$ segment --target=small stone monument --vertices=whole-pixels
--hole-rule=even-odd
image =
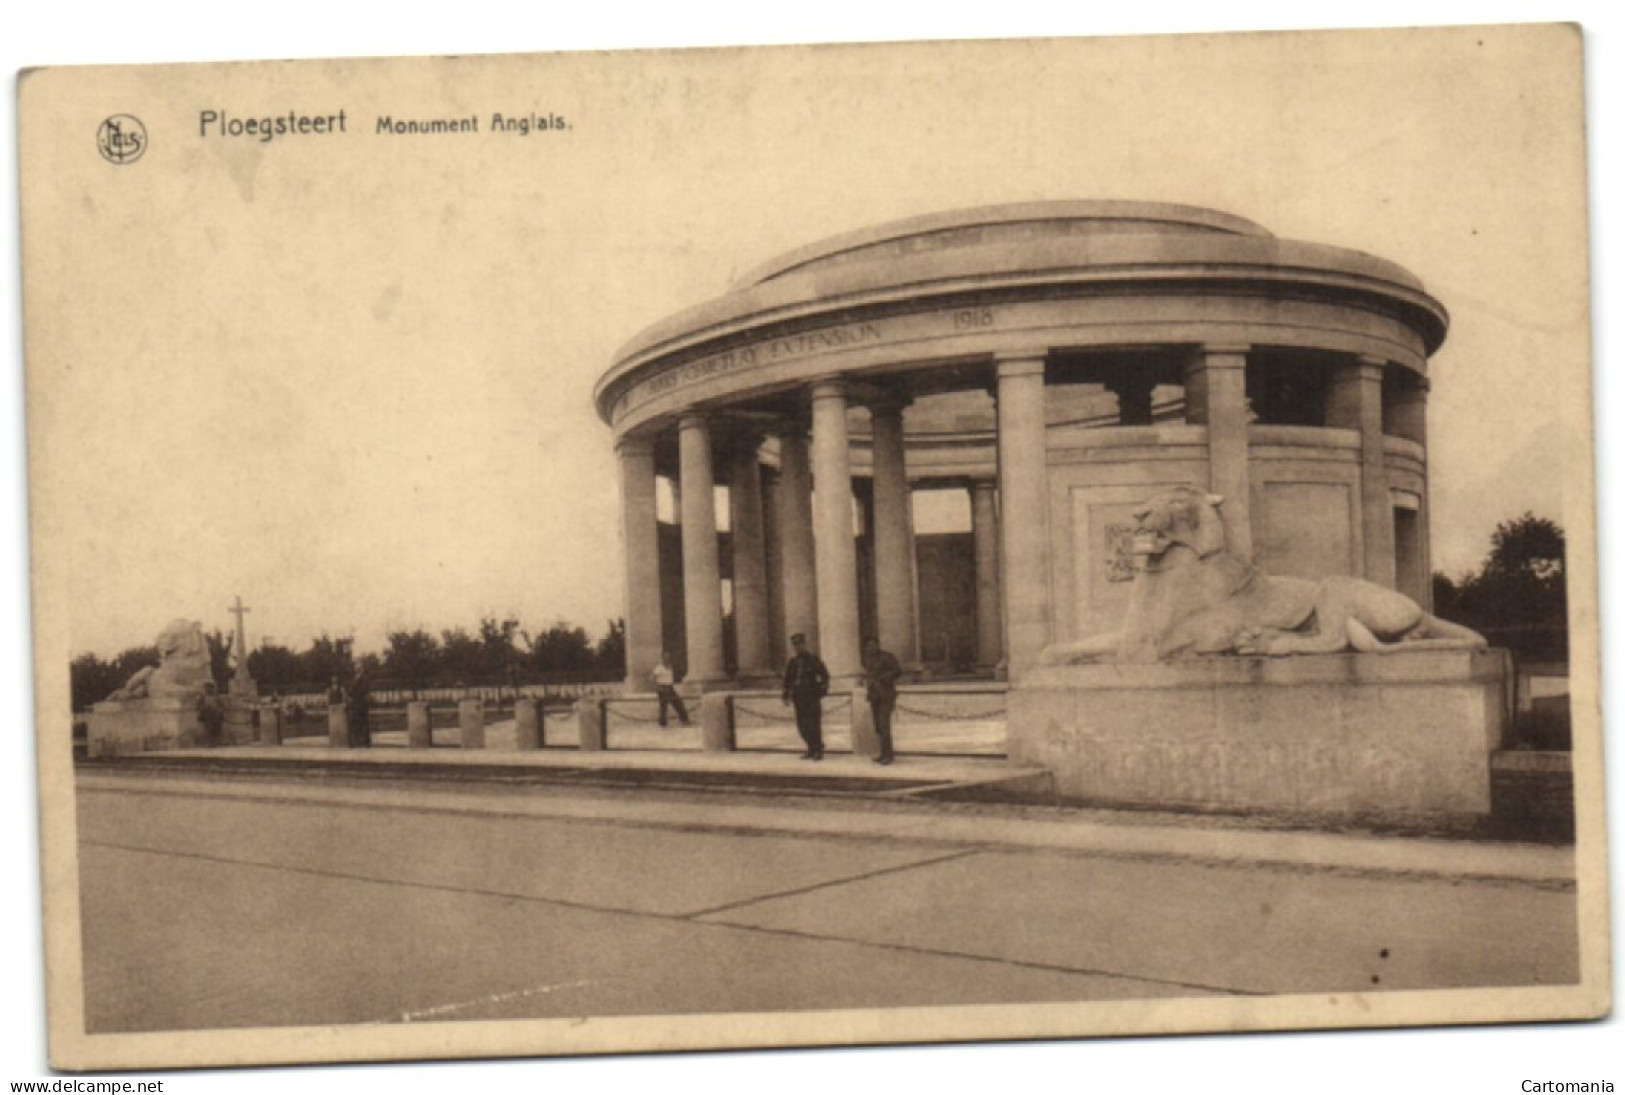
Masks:
[[[93,757],[192,747],[203,742],[204,732],[196,711],[205,681],[211,680],[208,648],[199,621],[172,620],[155,641],[160,657],[159,665],[143,667],[109,697],[93,707],[88,723],[89,754]]]
[[[229,695],[240,699],[251,700],[257,698],[257,686],[247,669],[248,650],[244,617],[252,609],[243,605],[241,597],[236,596],[232,607],[226,610],[235,617],[232,652],[233,656],[233,671],[229,686]]]

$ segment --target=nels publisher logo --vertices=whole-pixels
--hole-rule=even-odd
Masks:
[[[141,158],[146,149],[148,141],[147,131],[139,119],[129,114],[116,114],[105,119],[97,130],[97,146],[104,159],[115,165],[130,164]]]

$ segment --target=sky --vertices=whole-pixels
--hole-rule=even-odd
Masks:
[[[1597,362],[1609,360],[1609,302],[1617,302],[1618,218],[1600,198],[1620,191],[1617,73],[1625,27],[1608,1],[1453,4],[1426,0],[1315,6],[1258,3],[1079,6],[1014,2],[893,14],[873,2],[802,5],[595,5],[578,11],[546,6],[527,18],[516,6],[478,0],[384,18],[305,0],[288,0],[274,14],[226,15],[217,4],[157,2],[146,5],[30,5],[10,14],[0,44],[8,68],[50,63],[495,52],[502,50],[884,39],[1196,31],[1318,24],[1395,24],[1576,18],[1588,24]],[[423,1092],[476,1083],[483,1090],[591,1089],[596,1090],[833,1090],[843,1085],[928,1084],[935,1090],[996,1090],[1015,1076],[1107,1089],[1296,1092],[1310,1079],[1320,1092],[1388,1090],[1518,1090],[1524,1080],[1618,1079],[1616,1024],[1490,1027],[1430,1032],[1375,1032],[1101,1041],[1037,1045],[775,1054],[693,1054],[676,1058],[218,1072],[204,1076],[167,1076],[166,1090],[347,1090],[360,1082]],[[7,1079],[48,1079],[42,1025],[36,810],[28,733],[15,733],[20,747],[5,769],[5,937],[14,978],[2,1006],[6,1032],[0,1054]],[[12,366],[5,404],[6,632],[13,652],[0,696],[15,732],[33,720],[28,651],[31,627],[15,220],[5,218],[6,341]],[[1371,250],[1410,267],[1450,306],[1457,324],[1439,367],[1466,341],[1464,305],[1482,297],[1474,271],[1453,269],[1446,251],[1420,253],[1412,244],[1427,236],[1427,215],[1395,221],[1393,237],[1370,237],[1370,219],[1349,212],[1350,231],[1339,232],[1336,205],[1319,216],[1284,216],[1286,202],[1256,208],[1238,195],[1205,199],[1285,234]],[[1580,432],[1585,422],[1563,421],[1540,431],[1482,432],[1459,443],[1453,458],[1435,426],[1435,475],[1447,459],[1482,485],[1445,524],[1446,494],[1435,478],[1437,561],[1452,566],[1440,540],[1458,525],[1489,528],[1501,513],[1549,503],[1553,479],[1518,474],[1521,497],[1502,497],[1498,467],[1521,468],[1551,440]],[[143,589],[133,609],[108,596],[133,582],[101,582],[78,629],[92,646],[145,641],[164,622],[141,619],[144,611],[209,616],[224,625],[224,608],[238,592],[268,618],[287,585],[259,586],[228,568],[207,574],[194,602]],[[626,328],[721,289],[731,270],[817,235],[810,224],[790,223],[752,249],[709,249],[688,282],[654,286]],[[1604,560],[1617,563],[1618,507],[1607,504],[1621,453],[1611,431],[1599,431]],[[1514,322],[1487,325],[1476,344],[1496,357],[1506,328],[1521,328],[1523,296],[1499,297],[1491,312]],[[1601,368],[1597,374],[1597,422],[1611,422],[1619,412],[1618,387]],[[566,603],[575,591],[553,587],[541,609],[589,618],[596,603]],[[563,409],[581,397],[560,380],[542,393]],[[1619,615],[1614,583],[1604,583],[1605,635]],[[0,166],[10,194],[16,145],[2,140]],[[1083,188],[1084,176],[1046,179],[1046,193]],[[1606,679],[1617,677],[1620,642],[1604,642]],[[156,476],[128,469],[119,482],[140,493]],[[878,209],[829,226],[834,231],[890,216]],[[1527,382],[1517,392],[1539,409],[1543,385]],[[317,621],[287,617],[274,626],[289,635]],[[1461,548],[1462,565],[1470,565],[1482,546]],[[1441,374],[1435,407],[1453,390]],[[1480,365],[1462,352],[1458,376]],[[1620,763],[1615,750],[1608,777],[1618,786]],[[1523,282],[1540,299],[1543,287],[1528,277]],[[1256,183],[1267,171],[1240,169]],[[588,453],[585,428],[574,436]],[[1168,149],[1141,149],[1152,160]],[[243,472],[228,485],[242,492]]]
[[[67,611],[71,650],[114,654],[181,616],[224,628],[235,596],[250,606],[249,639],[302,646],[316,633],[351,634],[372,650],[396,627],[471,627],[484,615],[515,615],[533,629],[564,618],[596,632],[622,611],[617,475],[609,437],[589,398],[619,345],[652,321],[722,293],[736,276],[772,256],[837,232],[940,209],[1051,198],[1129,198],[1199,204],[1252,218],[1279,235],[1365,250],[1406,265],[1452,311],[1452,334],[1433,362],[1431,438],[1435,567],[1455,574],[1478,565],[1495,522],[1528,510],[1563,521],[1563,453],[1584,430],[1585,403],[1550,377],[1584,370],[1585,267],[1571,245],[1583,228],[1580,147],[1574,88],[1524,65],[1520,45],[1488,32],[1487,43],[1425,36],[1376,52],[1325,39],[1278,37],[1220,44],[1154,39],[1068,49],[1051,42],[1000,55],[983,45],[952,54],[806,51],[463,61],[454,73],[357,63],[300,67],[131,74],[90,103],[48,84],[53,111],[41,142],[41,284],[26,304],[45,318],[30,354],[35,526],[62,536],[40,562]],[[525,137],[235,140],[196,132],[202,108],[247,115],[346,108],[352,133],[379,117],[562,113],[570,131]],[[109,95],[147,117],[156,142],[148,161],[116,175],[51,134],[96,113]]]

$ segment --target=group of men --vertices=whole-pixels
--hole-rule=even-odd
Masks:
[[[822,700],[829,690],[830,674],[821,659],[809,650],[804,633],[791,635],[792,652],[782,676],[782,703],[794,706],[797,729],[806,747],[801,759],[816,761],[823,759]],[[898,659],[871,638],[864,643],[862,661],[864,686],[879,747],[874,761],[887,766],[894,761],[891,726],[902,669]],[[664,729],[668,724],[668,710],[674,710],[683,726],[689,725],[688,711],[676,690],[677,676],[667,651],[652,674],[658,701],[658,724]]]

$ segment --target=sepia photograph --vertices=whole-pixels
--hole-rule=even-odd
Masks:
[[[1574,23],[1445,26],[764,42],[715,40],[271,59],[70,57],[16,75],[23,552],[31,750],[13,755],[37,808],[35,967],[39,1074],[327,1065],[500,1059],[587,1084],[679,1051],[798,1051],[750,1077],[851,1063],[854,1047],[886,1047],[890,1069],[951,1068],[931,1045],[981,1043],[994,1076],[1056,1049],[1106,1045],[1152,1062],[1165,1039],[1240,1056],[1287,1032],[1357,1058],[1373,1027],[1465,1040],[1607,1017],[1612,1008],[1599,546],[1600,345],[1594,327],[1587,29]],[[1591,1062],[1561,1073],[1533,1050],[1527,1081],[1619,1082]],[[663,1058],[694,1083],[751,1058]]]

